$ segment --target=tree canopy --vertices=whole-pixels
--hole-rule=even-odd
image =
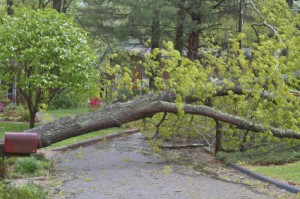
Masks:
[[[88,89],[95,80],[95,73],[93,69],[95,65],[95,57],[92,50],[89,45],[89,40],[86,32],[76,25],[72,19],[58,13],[54,10],[34,10],[23,9],[16,10],[13,16],[4,16],[1,18],[0,31],[0,52],[0,77],[2,81],[10,82],[14,82],[19,92],[25,99],[30,111],[31,121],[30,126],[33,127],[35,115],[41,103],[48,103],[57,93],[61,92],[65,89]]]

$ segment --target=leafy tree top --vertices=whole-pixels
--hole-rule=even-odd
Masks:
[[[87,32],[85,32],[74,23],[73,19],[69,18],[63,14],[59,14],[54,10],[27,10],[21,9],[13,16],[4,16],[1,21],[0,29],[1,35],[0,40],[1,46],[0,61],[1,79],[10,80],[17,78],[16,82],[17,86],[27,90],[39,87],[43,89],[49,88],[76,87],[80,87],[88,83],[92,76],[92,67],[94,63],[94,59],[91,49],[88,44]]]
[[[30,112],[30,126],[33,127],[35,115],[38,109],[40,103],[49,103],[57,93],[61,92],[65,89],[80,89],[85,90],[94,84],[97,73],[94,69],[95,63],[95,57],[92,50],[89,45],[87,33],[77,26],[73,19],[68,17],[64,14],[60,14],[53,9],[47,10],[16,9],[14,16],[2,16],[0,26],[0,80],[7,82],[14,82],[21,95],[25,98]]]

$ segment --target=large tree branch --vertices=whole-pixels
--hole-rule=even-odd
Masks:
[[[274,136],[282,138],[284,137],[289,138],[295,138],[299,139],[300,137],[300,132],[295,131],[288,129],[282,129],[264,126],[264,125],[258,123],[254,123],[247,120],[243,118],[222,112],[210,107],[201,105],[185,105],[184,109],[185,113],[197,115],[201,115],[212,118],[216,120],[235,125],[236,127],[240,129],[247,130],[255,132],[267,132],[267,131],[271,132]],[[177,108],[175,104],[174,103],[164,102],[160,102],[162,103],[164,108],[168,110],[168,112],[178,113],[177,112]]]
[[[254,0],[249,0],[252,6],[255,11],[260,17],[263,21],[262,25],[263,24],[264,25],[274,32],[274,34],[277,34],[278,32],[277,28],[269,24],[266,19],[256,6],[256,4],[252,1]]]
[[[59,120],[25,131],[26,132],[33,132],[38,133],[39,141],[39,147],[45,147],[62,140],[79,135],[98,130],[113,127],[118,127],[125,123],[138,120],[147,117],[151,117],[157,113],[165,112],[178,113],[178,109],[173,102],[175,98],[174,94],[169,92],[165,92],[159,95],[149,95],[124,103],[117,103],[96,112],[90,113],[80,116],[63,118]],[[272,132],[274,136],[279,137],[295,138],[300,139],[300,132],[287,129],[282,129],[274,128],[262,125],[263,124],[254,123],[242,118],[218,111],[210,107],[202,105],[185,105],[184,108],[185,113],[190,114],[201,115],[234,125],[238,128],[248,130],[255,132]]]

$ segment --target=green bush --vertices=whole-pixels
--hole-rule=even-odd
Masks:
[[[40,154],[36,154],[29,157],[16,158],[14,161],[14,163],[11,167],[15,169],[12,169],[13,173],[12,172],[12,177],[18,177],[16,178],[27,176],[41,176],[47,174],[51,166],[51,163],[45,159],[44,155]]]
[[[24,185],[15,186],[10,183],[4,181],[0,181],[0,198],[3,199],[44,199],[48,198],[47,195],[47,194],[42,186],[32,183],[22,184]]]
[[[23,158],[18,158],[15,162],[15,172],[19,173],[20,174],[31,174],[35,172],[40,168],[38,163],[36,159],[33,157],[27,157]]]
[[[77,94],[74,92],[69,91],[65,91],[55,96],[53,100],[50,103],[48,108],[49,110],[62,109],[76,108],[86,106],[89,98],[87,94],[81,93]]]

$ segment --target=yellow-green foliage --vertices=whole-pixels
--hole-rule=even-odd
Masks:
[[[272,24],[278,32],[273,36],[269,36],[270,30],[265,31],[265,34],[260,35],[260,43],[252,43],[247,46],[251,51],[251,57],[246,57],[242,48],[241,50],[239,40],[246,40],[246,34],[232,35],[228,42],[228,48],[223,50],[207,38],[202,38],[206,48],[200,49],[202,57],[198,60],[192,61],[181,55],[178,51],[174,50],[172,42],[164,42],[164,49],[156,49],[151,53],[145,55],[144,65],[148,76],[153,76],[155,81],[155,88],[157,92],[167,90],[171,90],[176,93],[176,103],[180,111],[187,97],[193,97],[199,100],[194,103],[201,104],[206,103],[209,98],[213,106],[219,110],[246,118],[253,122],[258,122],[263,124],[269,126],[299,130],[300,113],[299,108],[299,98],[291,93],[291,89],[299,90],[299,79],[296,75],[299,71],[300,38],[297,26],[300,22],[299,15],[294,15],[287,10],[284,4],[280,3],[271,4],[269,1],[267,7],[262,10],[268,23]],[[229,125],[223,125],[222,131],[226,131],[224,140],[230,138],[227,142],[231,146],[239,144],[243,141],[250,142],[257,140],[268,140],[268,134],[260,136],[249,135],[244,139],[243,133]],[[166,135],[171,135],[175,132],[184,132],[183,127],[190,127],[194,125],[196,120],[192,124],[181,119],[181,114],[178,116],[168,116],[166,121],[172,124],[169,126],[164,124],[160,131]],[[228,90],[227,96],[214,96],[219,90]],[[214,129],[214,122],[209,121],[204,124],[210,129]],[[161,115],[158,118],[154,117],[154,123],[159,123]],[[238,93],[234,93],[238,89],[242,91]],[[199,122],[198,126],[204,123]],[[275,21],[274,16],[277,17]]]
[[[151,92],[158,92],[169,90],[176,94],[176,104],[180,113],[176,115],[168,114],[165,121],[159,129],[163,136],[170,136],[178,133],[194,135],[199,135],[206,131],[212,136],[215,130],[215,121],[198,116],[191,117],[184,115],[183,108],[187,99],[193,98],[195,104],[205,104],[225,112],[245,118],[254,123],[259,122],[266,126],[299,130],[300,113],[299,108],[299,97],[292,94],[291,90],[299,90],[299,67],[300,41],[298,25],[300,23],[299,14],[294,14],[289,11],[284,0],[257,2],[257,8],[262,12],[263,19],[251,6],[247,7],[254,17],[257,23],[265,22],[274,28],[272,29],[262,25],[254,39],[253,35],[247,40],[250,31],[234,35],[227,34],[226,48],[217,45],[214,37],[201,35],[200,42],[203,47],[199,49],[200,58],[196,60],[190,60],[175,50],[172,42],[164,42],[162,49],[155,49],[150,53],[146,53],[142,62],[146,75],[153,79]],[[137,94],[136,91],[142,87],[142,81],[132,82],[135,67],[141,63],[132,64],[131,55],[113,54],[110,64],[101,68],[105,75],[114,77],[102,83],[108,92],[111,101],[119,100]],[[232,149],[237,149],[242,142],[247,142],[267,140],[270,133],[258,136],[248,132],[242,132],[230,125],[222,125],[221,131],[225,132],[222,141]],[[153,124],[146,128],[155,131],[155,125],[161,121],[162,113],[152,118]],[[250,51],[250,56],[245,56],[245,51],[240,48],[240,40]],[[216,95],[221,91],[226,94],[220,96]],[[247,31],[252,27],[247,23]]]
[[[134,74],[136,65],[131,65],[135,62],[130,61],[130,54],[124,53],[115,53],[110,56],[110,62],[103,65],[100,68],[103,77],[102,86],[104,93],[102,93],[106,95],[106,103],[110,103],[121,100],[121,101],[126,100],[130,97],[134,95],[134,88],[140,89],[141,83],[140,81],[133,82],[133,77],[137,74]]]

